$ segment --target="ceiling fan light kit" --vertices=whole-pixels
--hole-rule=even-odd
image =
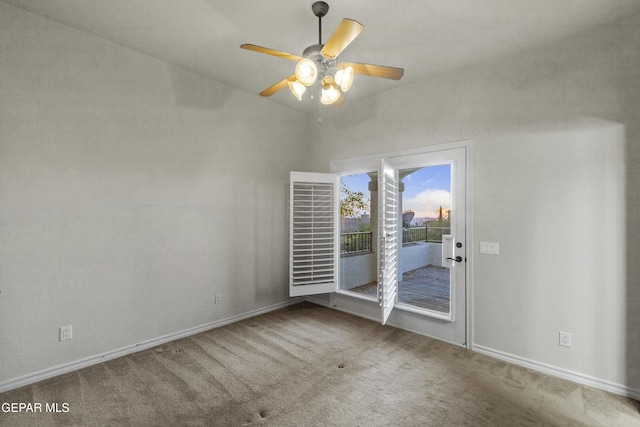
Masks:
[[[340,105],[344,100],[343,94],[349,90],[353,83],[355,74],[398,80],[403,76],[404,70],[400,68],[348,62],[337,62],[337,57],[360,33],[364,27],[355,20],[344,18],[326,44],[322,44],[321,18],[327,14],[329,7],[326,2],[319,1],[312,4],[312,11],[319,20],[319,43],[306,48],[301,57],[272,49],[250,44],[242,44],[241,48],[279,57],[297,62],[294,74],[269,87],[261,92],[260,96],[270,96],[288,86],[296,98],[300,101],[307,88],[320,81],[321,91],[320,102],[325,105]]]
[[[311,86],[316,82],[318,75],[318,69],[316,65],[312,60],[307,58],[300,60],[296,66],[295,73],[298,82],[307,87]]]
[[[288,85],[290,89],[297,99],[300,101],[302,100],[302,96],[306,90],[306,87],[297,80],[294,81],[290,81],[289,80]]]
[[[339,86],[342,92],[347,92],[350,88],[354,80],[355,74],[354,70],[352,66],[348,66],[344,69],[336,70],[334,77],[336,82]]]
[[[336,103],[341,97],[343,95],[335,81],[331,75],[326,75],[322,81],[322,88],[320,102],[325,105],[330,105]]]

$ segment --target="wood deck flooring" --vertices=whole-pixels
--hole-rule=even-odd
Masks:
[[[399,283],[398,302],[443,313],[449,313],[450,307],[450,273],[448,268],[444,267],[427,266],[413,270],[404,273],[402,279]],[[366,284],[350,289],[350,291],[374,297],[374,299],[377,295],[377,282]]]

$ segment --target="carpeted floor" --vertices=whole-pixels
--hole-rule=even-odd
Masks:
[[[0,402],[42,403],[44,412],[15,414],[0,412],[0,426],[48,426],[53,425],[108,426],[236,426],[249,425],[296,426],[640,426],[640,404],[636,401],[548,376],[415,334],[308,303],[304,303],[216,329],[2,394]],[[54,402],[68,405],[68,413],[46,413],[43,405]]]

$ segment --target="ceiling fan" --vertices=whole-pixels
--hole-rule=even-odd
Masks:
[[[321,19],[327,14],[329,6],[326,2],[318,1],[312,4],[312,11],[319,20],[319,43],[306,48],[301,56],[291,54],[251,44],[242,44],[240,48],[279,57],[297,62],[295,73],[262,91],[259,95],[267,97],[288,86],[300,102],[307,87],[311,86],[319,80],[321,88],[320,102],[324,105],[340,105],[343,100],[343,93],[348,91],[353,82],[355,74],[398,80],[402,78],[405,71],[401,68],[350,62],[337,62],[337,57],[360,33],[364,29],[363,25],[354,20],[346,18],[342,20],[338,27],[326,44],[322,44],[322,30]]]

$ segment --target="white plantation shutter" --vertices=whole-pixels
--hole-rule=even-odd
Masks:
[[[339,215],[338,206],[339,176],[330,174],[291,172],[290,183],[290,296],[298,296],[334,292],[338,290],[339,237],[338,222]]]
[[[398,219],[400,215],[399,210],[399,196],[397,174],[396,169],[383,159],[381,167],[381,172],[379,182],[380,190],[380,242],[379,303],[382,309],[382,325],[386,323],[396,301],[398,290],[398,240],[399,226]]]

